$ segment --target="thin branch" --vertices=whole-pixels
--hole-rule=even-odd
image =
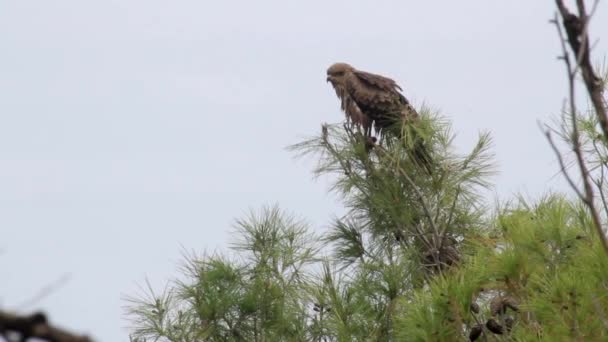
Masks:
[[[438,235],[439,231],[434,221],[430,210],[422,193],[418,187],[401,166],[397,165],[397,168],[402,175],[406,180],[410,186],[411,186],[415,193],[421,203],[423,210],[429,221],[429,223],[434,233]],[[391,159],[394,159],[390,155],[382,146],[378,145],[378,146],[385,156],[387,156]]]
[[[429,224],[431,225],[431,228],[435,234],[439,233],[439,228],[438,230],[436,225],[428,205],[424,196],[416,184],[405,171],[401,166],[397,165],[399,172],[405,179],[412,188],[416,194],[424,212],[424,213],[429,220]],[[378,145],[379,149],[383,152],[383,155],[387,156],[391,159],[394,160],[386,150],[382,146]]]
[[[581,201],[585,202],[585,196],[577,186],[572,178],[568,173],[565,165],[563,159],[559,150],[555,144],[549,131],[545,131],[545,135],[558,160],[559,165],[561,170],[570,186],[575,192]]]
[[[71,274],[67,273],[61,276],[60,278],[49,284],[40,289],[37,294],[26,301],[17,306],[17,310],[23,310],[32,305],[38,302],[51,294],[56,291],[67,283],[71,279]]]
[[[577,118],[577,111],[575,95],[575,79],[577,69],[573,69],[566,46],[564,35],[556,16],[552,22],[556,27],[561,44],[563,54],[560,58],[564,61],[568,77],[569,93],[569,102],[572,128],[570,142],[578,164],[583,184],[584,194],[575,186],[573,181],[567,176],[567,180],[588,208],[605,252],[608,254],[608,241],[602,227],[600,216],[595,206],[595,196],[590,180],[591,176],[584,160],[580,139]],[[586,13],[581,0],[577,2],[580,11],[579,17],[569,12],[562,0],[555,0],[563,20],[563,23],[571,49],[577,58],[577,68],[580,66],[590,96],[593,103],[594,91],[598,91],[601,98],[601,110],[595,111],[606,138],[608,139],[608,119],[606,115],[606,110],[603,105],[603,91],[601,83],[597,89],[598,81],[590,62],[588,41],[586,30],[589,18]],[[554,144],[550,141],[553,149],[559,154]],[[563,169],[563,162],[559,156],[560,164]],[[546,132],[547,136],[550,140],[550,135]],[[596,0],[594,7],[598,4]]]
[[[607,199],[605,195],[604,189],[605,181],[605,168],[606,164],[603,160],[604,158],[597,145],[597,140],[594,138],[592,143],[596,154],[599,156],[599,163],[598,167],[600,170],[600,180],[593,180],[599,192],[604,212],[608,216],[608,204]]]
[[[577,58],[576,71],[580,67],[584,82],[602,129],[605,139],[608,140],[608,110],[603,95],[604,89],[604,85],[602,81],[595,73],[590,57],[589,39],[587,34],[589,22],[597,7],[599,0],[595,0],[591,11],[588,15],[585,10],[585,6],[583,0],[577,0],[577,4],[579,15],[577,16],[569,11],[562,0],[555,0],[563,21],[563,25],[567,34],[569,44],[574,54]],[[560,40],[564,36],[560,33]]]
[[[323,124],[322,129],[322,137],[321,135],[322,146],[325,147],[338,162],[340,165],[340,167],[348,173],[347,175],[349,179],[357,178],[357,180],[361,180],[361,177],[357,173],[353,171],[348,161],[343,161],[339,153],[333,146],[329,141],[327,131],[327,126]],[[367,192],[360,186],[359,181],[355,181],[354,184],[356,188],[364,194]]]
[[[451,226],[458,198],[461,192],[461,188],[462,187],[458,186],[457,191],[454,197],[450,210],[447,222],[446,222],[444,227],[441,232],[442,242],[442,246],[445,241],[446,234],[445,234],[449,226],[450,227]]]
[[[433,245],[421,234],[420,236],[427,246],[431,248],[438,248],[436,239],[434,238],[439,238],[439,230],[436,225],[429,207],[424,196],[413,180],[409,176],[399,165],[395,163],[397,168],[401,174],[403,176],[414,191],[423,209],[424,213],[428,220],[430,226],[434,234],[433,236]],[[377,147],[379,151],[381,151],[383,155],[394,161],[393,157],[382,146],[378,145]],[[420,234],[419,228],[416,224],[416,231]],[[435,253],[432,253],[434,259],[436,259]],[[439,260],[434,260],[438,263],[439,265]]]

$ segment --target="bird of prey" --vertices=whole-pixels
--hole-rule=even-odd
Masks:
[[[346,63],[335,63],[327,69],[327,81],[331,83],[338,97],[341,101],[341,108],[346,113],[347,122],[364,129],[366,135],[370,137],[373,126],[377,133],[383,134],[387,129],[403,120],[414,122],[418,118],[418,114],[406,98],[402,95],[400,86],[392,79],[372,73],[358,70]]]
[[[415,123],[418,119],[418,113],[401,92],[400,86],[392,79],[380,75],[358,70],[346,63],[336,63],[327,68],[327,81],[331,83],[341,103],[341,109],[345,112],[348,123],[357,127],[363,128],[366,136],[371,137],[372,126],[381,137],[391,131],[401,132],[401,123],[406,122]],[[429,170],[431,159],[421,137],[414,137],[414,158]]]

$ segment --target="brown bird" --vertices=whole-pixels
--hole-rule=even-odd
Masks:
[[[341,103],[341,109],[345,112],[347,122],[357,127],[362,127],[367,137],[371,135],[372,126],[379,135],[384,135],[394,127],[396,131],[401,132],[400,122],[416,122],[419,116],[417,112],[401,92],[401,87],[392,79],[380,75],[358,70],[346,63],[335,63],[327,69],[327,81],[331,83]],[[423,163],[428,170],[430,163],[430,157],[421,139],[416,139],[414,145],[414,153],[417,160]]]
[[[345,63],[334,63],[327,71],[327,81],[331,83],[335,90],[338,97],[341,101],[341,107],[350,123],[364,128],[366,134],[370,136],[372,125],[380,133],[397,123],[399,119],[412,120],[417,119],[418,115],[407,99],[399,92],[403,89],[392,79],[382,76],[358,70]]]

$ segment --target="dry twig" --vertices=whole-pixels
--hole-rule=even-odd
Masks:
[[[603,229],[599,213],[595,205],[595,196],[592,185],[592,179],[584,158],[581,144],[577,119],[577,109],[575,95],[575,83],[577,74],[580,71],[593,105],[606,141],[608,141],[608,118],[606,114],[606,108],[603,97],[603,82],[596,76],[590,60],[590,51],[588,35],[588,29],[589,23],[599,1],[595,1],[591,11],[588,15],[583,0],[577,0],[578,16],[570,12],[561,0],[556,0],[566,36],[559,24],[557,16],[551,22],[556,26],[562,49],[560,58],[564,61],[568,77],[569,93],[569,108],[572,128],[570,142],[578,164],[583,184],[583,192],[579,189],[565,170],[562,158],[551,138],[549,131],[546,131],[546,135],[559,160],[561,168],[568,182],[590,211],[594,225],[606,253],[608,254],[608,241]],[[573,65],[566,44],[566,38],[574,56],[576,56],[575,65]]]

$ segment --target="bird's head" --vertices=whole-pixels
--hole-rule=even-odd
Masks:
[[[327,69],[327,79],[326,77],[327,82],[331,82],[334,86],[343,84],[344,80],[345,74],[354,70],[354,68],[348,64],[344,63],[336,63],[332,65]]]

